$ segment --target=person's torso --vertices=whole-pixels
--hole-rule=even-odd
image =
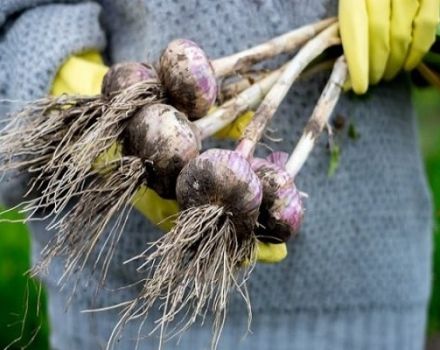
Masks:
[[[342,98],[335,113],[345,119],[345,124],[341,130],[334,129],[335,140],[341,149],[340,166],[333,177],[327,176],[331,157],[327,135],[322,135],[313,152],[296,182],[300,189],[308,194],[304,226],[298,237],[288,242],[289,254],[284,262],[274,265],[257,265],[249,281],[252,303],[257,312],[284,312],[304,308],[334,308],[350,306],[415,303],[425,300],[428,296],[430,208],[426,185],[420,161],[408,86],[404,77],[398,81],[374,88],[368,96],[361,98]],[[156,61],[168,42],[177,37],[189,38],[199,43],[212,58],[233,53],[305,24],[336,14],[337,0],[231,0],[227,1],[187,0],[103,0],[103,22],[107,27],[109,38],[108,54],[112,61],[135,60]],[[277,150],[291,152],[324,86],[327,73],[318,77],[296,83],[271,124],[272,136],[282,138],[281,142],[262,141]],[[140,252],[149,242],[160,234],[137,213],[133,213],[122,236],[109,278],[118,285],[136,278],[135,266],[122,265],[123,260]],[[349,138],[349,125],[354,125],[360,135],[359,139]],[[259,147],[258,154],[268,152],[264,147]],[[207,142],[203,146],[216,145],[219,142]]]

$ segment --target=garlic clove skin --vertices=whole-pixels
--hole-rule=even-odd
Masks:
[[[123,147],[124,154],[131,155],[141,158],[145,162],[147,186],[154,190],[162,197],[166,199],[175,199],[175,189],[177,177],[184,165],[199,155],[200,143],[197,134],[194,130],[192,124],[183,113],[171,106],[163,104],[154,104],[142,108],[131,118],[124,132]]]
[[[206,54],[195,42],[185,39],[176,39],[171,42],[163,52],[160,58],[159,71],[160,80],[164,86],[171,104],[186,114],[192,120],[204,117],[217,98],[217,83],[214,70]]]
[[[249,237],[254,231],[262,198],[262,189],[260,181],[252,169],[249,163],[242,155],[235,151],[216,149],[210,149],[188,163],[183,169],[177,180],[176,192],[178,201],[183,209],[211,204],[224,208],[226,213],[230,216],[234,224],[238,237]]]
[[[254,158],[251,163],[253,169],[259,178],[263,187],[263,197],[258,220],[260,226],[257,228],[256,233],[259,239],[265,242],[276,243],[286,242],[292,236],[297,234],[301,226],[303,220],[304,212],[302,197],[289,174],[282,167],[267,160],[258,158]],[[276,154],[273,159],[278,160],[280,159]]]
[[[276,152],[272,152],[268,157],[267,155],[266,160],[280,167],[284,168],[289,158],[289,154],[285,152],[278,151],[274,151]]]
[[[146,81],[159,82],[158,74],[157,73],[153,66],[146,63],[136,62],[123,62],[111,66],[103,79],[101,90],[102,95],[108,98],[116,93],[142,81]]]

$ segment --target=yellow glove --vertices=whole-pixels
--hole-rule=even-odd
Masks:
[[[361,94],[366,92],[370,84],[377,84],[381,79],[389,80],[395,77],[401,69],[410,70],[415,68],[429,50],[435,39],[436,29],[439,22],[440,0],[339,0],[339,14],[340,32],[345,55],[348,63],[352,88],[355,93]]]
[[[57,73],[52,86],[51,95],[72,94],[93,95],[100,94],[101,90],[101,84],[104,76],[108,70],[108,67],[104,65],[101,55],[97,52],[91,51],[78,55],[72,56],[66,60]]]
[[[103,63],[101,56],[98,52],[87,52],[82,54],[72,56],[66,60],[58,72],[54,80],[51,91],[52,95],[69,94],[95,95],[100,93],[102,80],[108,69]],[[152,190],[142,186],[138,191],[133,201],[134,207],[151,221],[165,231],[169,231],[173,225],[173,220],[177,215],[180,209],[176,201],[163,199]],[[257,260],[261,262],[270,263],[275,263],[284,259],[287,255],[286,243],[278,244],[272,244],[259,242],[257,250]],[[230,138],[237,139],[241,134],[242,128],[246,126],[253,114],[246,113],[225,129],[220,131],[218,137],[223,138]],[[120,146],[114,145],[105,153],[100,156],[95,162],[104,164],[110,160],[120,158]]]
[[[216,133],[214,136],[219,139],[229,139],[238,140],[242,135],[244,130],[251,120],[254,114],[255,113],[251,111],[249,111],[244,113],[237,118],[231,123]]]

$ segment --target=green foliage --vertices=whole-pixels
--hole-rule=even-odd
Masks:
[[[358,140],[360,138],[360,134],[356,127],[354,123],[350,123],[348,129],[348,137],[353,140]]]
[[[327,173],[328,177],[332,177],[336,172],[340,166],[342,154],[342,149],[340,145],[344,143],[343,140],[348,138],[351,141],[356,141],[360,138],[360,134],[358,130],[353,121],[352,121],[346,116],[339,115],[334,118],[333,123],[333,132],[329,139],[329,147],[330,153],[329,164]],[[348,127],[345,126],[349,120]]]
[[[338,168],[340,164],[341,154],[341,150],[339,145],[335,144],[333,144],[330,149],[330,158],[328,172],[328,176],[331,177],[334,175]]]
[[[2,349],[11,344],[10,349],[21,349],[26,347],[35,350],[48,349],[48,326],[46,310],[46,300],[37,282],[30,279],[24,274],[30,267],[29,249],[30,245],[29,236],[25,225],[14,223],[0,223],[0,310],[0,348]],[[16,212],[8,213],[8,219],[15,220],[19,218]],[[38,301],[40,301],[40,307],[37,309]]]
[[[414,89],[414,98],[415,106],[419,116],[419,124],[420,136],[428,178],[431,189],[434,202],[435,232],[434,230],[434,257],[433,286],[432,295],[429,313],[429,330],[432,332],[440,332],[440,91],[433,89]]]
[[[434,197],[435,213],[434,212],[435,218],[434,245],[435,245],[434,256],[433,288],[429,314],[429,330],[432,332],[440,332],[440,153],[438,156],[427,159],[426,166],[429,180]]]

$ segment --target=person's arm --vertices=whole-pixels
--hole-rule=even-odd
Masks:
[[[22,102],[34,100],[48,94],[58,70],[70,55],[92,50],[101,51],[105,48],[106,40],[104,32],[101,27],[99,19],[101,8],[97,3],[89,1],[77,1],[71,4],[54,4],[55,1],[27,0],[18,1],[7,0],[0,3],[0,117],[3,122],[9,112],[20,107]],[[14,206],[23,201],[27,180],[27,176],[19,176],[15,173],[8,173],[1,178],[0,187],[0,203],[9,206]]]

